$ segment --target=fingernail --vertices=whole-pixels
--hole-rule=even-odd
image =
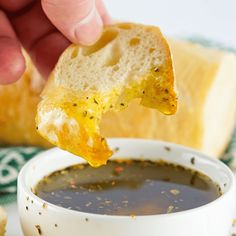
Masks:
[[[95,7],[91,12],[86,18],[82,20],[76,28],[75,33],[76,38],[78,42],[79,43],[83,45],[90,45],[96,42],[101,35],[102,33],[103,27],[103,23],[101,18],[96,9]]]

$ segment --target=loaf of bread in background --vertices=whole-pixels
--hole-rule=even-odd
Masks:
[[[227,145],[232,134],[236,121],[236,56],[230,53],[203,47],[199,45],[184,41],[169,40],[172,51],[176,75],[176,79],[179,101],[178,113],[173,116],[165,116],[158,112],[138,105],[139,101],[135,101],[126,109],[119,113],[110,113],[105,115],[102,121],[101,128],[104,135],[111,137],[137,137],[159,139],[173,142],[192,147],[211,155],[219,157]],[[43,85],[43,81],[39,76],[35,68],[28,62],[27,70],[23,77],[16,84],[5,86],[0,86],[0,143],[19,145],[28,145],[47,146],[50,145],[35,133],[35,120],[36,106],[39,100],[39,95]]]
[[[173,56],[175,72],[176,72],[176,83],[179,99],[178,110],[175,115],[166,117],[156,111],[139,106],[137,101],[132,104],[125,110],[119,113],[109,113],[104,116],[101,127],[105,136],[132,137],[138,137],[164,140],[184,145],[198,149],[210,155],[219,157],[225,149],[230,139],[236,123],[236,56],[230,53],[223,52],[215,49],[206,48],[199,45],[188,42],[169,40]]]
[[[4,236],[5,235],[6,227],[7,220],[7,216],[4,210],[2,210],[4,209],[0,207],[0,236]]]
[[[49,146],[48,142],[46,141],[37,134],[35,127],[35,120],[37,105],[39,101],[39,96],[45,83],[35,68],[32,64],[28,56],[24,53],[26,60],[26,65],[27,69],[21,79],[15,83],[10,85],[0,85],[0,146],[5,145],[24,145]]]

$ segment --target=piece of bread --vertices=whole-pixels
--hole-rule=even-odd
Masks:
[[[94,45],[86,47],[84,46],[72,45],[62,54],[42,94],[42,100],[39,104],[36,120],[38,132],[50,142],[61,148],[71,152],[86,159],[92,166],[96,167],[106,163],[107,159],[113,154],[109,148],[104,137],[100,136],[99,126],[102,115],[108,111],[112,111],[116,112],[127,107],[129,102],[135,98],[141,99],[141,104],[147,107],[155,108],[165,114],[172,114],[176,112],[177,103],[174,88],[174,77],[171,57],[169,47],[166,41],[157,27],[128,23],[114,25],[105,27],[102,36]]]
[[[157,112],[139,105],[134,102],[126,109],[117,114],[111,113],[107,114],[103,117],[101,125],[101,130],[106,136],[131,137],[138,137],[151,138],[170,141],[195,148],[214,157],[219,157],[222,153],[227,145],[233,131],[233,127],[235,123],[235,100],[236,92],[234,92],[236,76],[236,56],[230,53],[205,47],[185,41],[172,40],[168,41],[171,47],[175,69],[179,100],[178,112],[173,116],[164,116]],[[39,95],[43,86],[43,79],[39,84],[38,75],[35,69],[27,69],[26,74],[16,84],[5,86],[0,86],[0,121],[6,121],[0,124],[0,144],[6,143],[10,145],[29,145],[48,146],[49,144],[35,132],[35,123],[36,107],[39,100]],[[205,122],[217,122],[215,130]],[[205,100],[198,103],[197,96],[201,98],[203,90],[205,95],[201,99]],[[210,106],[209,111],[204,114],[203,109]],[[209,145],[211,141],[218,141],[217,145],[213,143]],[[32,68],[32,64],[28,63],[28,67]],[[214,111],[218,109],[217,115]],[[217,95],[213,94],[218,90]]]
[[[176,85],[178,89],[179,104],[177,113],[175,115],[166,117],[156,111],[139,106],[137,102],[133,102],[127,109],[117,113],[109,113],[104,116],[101,124],[101,128],[103,135],[121,137],[138,137],[164,140],[188,146],[195,148],[215,157],[219,157],[225,149],[231,137],[234,128],[236,124],[236,55],[214,49],[206,48],[199,45],[184,41],[169,40],[173,56],[174,64],[176,75]]]
[[[7,220],[7,216],[4,210],[2,210],[4,209],[0,207],[0,236],[4,236],[5,235]]]

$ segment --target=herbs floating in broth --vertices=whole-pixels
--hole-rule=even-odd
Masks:
[[[93,168],[87,164],[81,164],[69,167],[63,170],[57,171],[42,179],[35,188],[35,194],[46,201],[65,208],[79,211],[99,214],[118,215],[147,215],[171,213],[190,209],[198,207],[213,201],[221,195],[219,187],[206,176],[195,171],[179,166],[162,162],[156,162],[144,160],[116,160],[107,162],[108,164],[99,168]]]

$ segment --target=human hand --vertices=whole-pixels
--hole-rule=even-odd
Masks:
[[[25,69],[25,62],[21,50],[22,45],[30,55],[35,65],[43,76],[46,78],[56,63],[60,55],[71,42],[85,45],[89,45],[95,42],[101,34],[103,25],[111,23],[111,19],[106,10],[102,0],[16,0],[0,0],[0,84],[8,84],[16,81],[23,73]]]

